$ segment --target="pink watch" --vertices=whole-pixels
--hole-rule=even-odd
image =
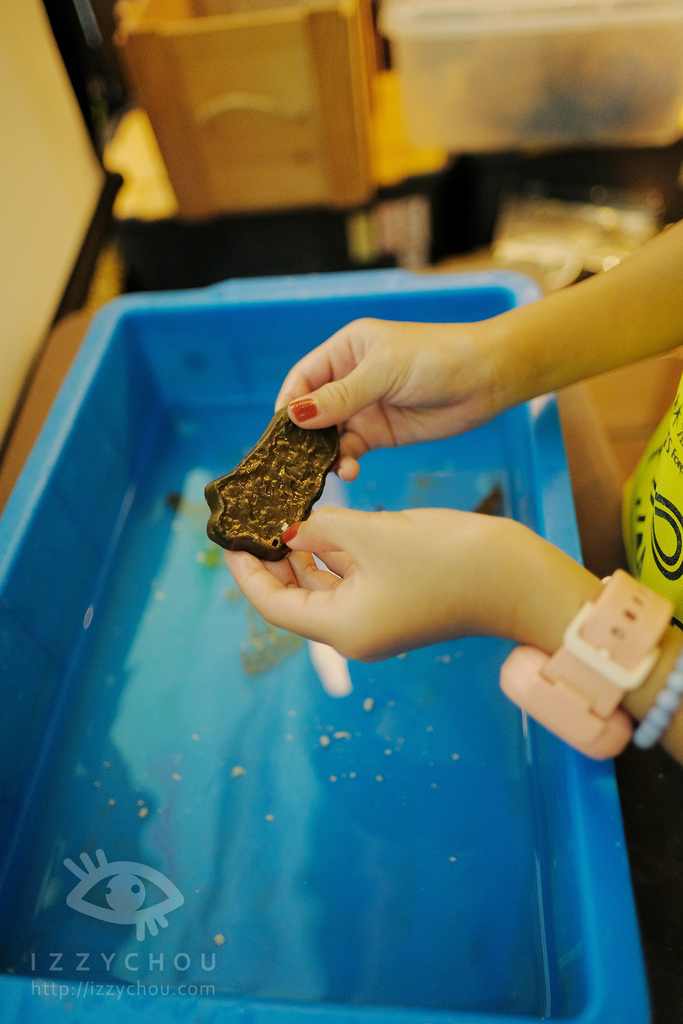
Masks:
[[[562,645],[552,657],[535,648],[522,646],[515,649],[502,665],[500,681],[504,693],[537,721],[571,745],[589,756],[600,759],[615,756],[628,744],[633,730],[631,719],[619,706],[626,691],[639,687],[651,672],[659,656],[659,644],[673,613],[674,605],[621,570],[617,570],[605,583],[604,590],[595,603],[586,603],[566,629]]]

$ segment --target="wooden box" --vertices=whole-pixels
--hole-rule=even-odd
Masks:
[[[370,77],[373,71],[374,40],[369,0],[319,0],[263,6],[263,0],[128,0],[118,6],[117,42],[139,103],[149,114],[183,217],[198,218],[223,213],[323,206],[349,208],[366,202],[373,192],[369,154]]]

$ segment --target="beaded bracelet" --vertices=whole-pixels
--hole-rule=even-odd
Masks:
[[[673,715],[679,707],[683,693],[683,649],[679,655],[673,668],[667,679],[665,687],[659,693],[655,702],[633,734],[633,743],[641,749],[647,749],[655,745],[669,724]]]

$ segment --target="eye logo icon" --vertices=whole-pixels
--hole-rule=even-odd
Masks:
[[[79,855],[85,870],[68,858],[62,863],[80,880],[66,898],[67,905],[74,910],[100,920],[118,924],[135,924],[137,941],[144,940],[146,927],[153,936],[158,934],[158,926],[167,927],[166,915],[184,904],[184,898],[176,886],[164,875],[155,869],[140,863],[127,861],[108,862],[102,849],[96,851],[97,868],[87,853]],[[85,895],[95,884],[109,878],[105,896],[109,907],[100,906],[83,899]],[[164,901],[143,909],[146,891],[142,878],[160,887],[167,897]]]

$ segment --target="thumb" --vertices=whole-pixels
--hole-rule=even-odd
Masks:
[[[321,428],[346,422],[353,415],[382,397],[386,392],[387,382],[379,375],[370,374],[365,366],[356,366],[346,377],[327,383],[316,390],[298,398],[290,403],[288,407],[290,417],[295,423],[312,428]]]
[[[308,519],[301,523],[292,524],[283,534],[283,542],[294,551],[302,551],[322,554],[343,551],[355,558],[362,554],[365,549],[371,546],[371,538],[375,532],[378,513],[365,512],[332,506],[326,506],[319,510],[312,512]]]

